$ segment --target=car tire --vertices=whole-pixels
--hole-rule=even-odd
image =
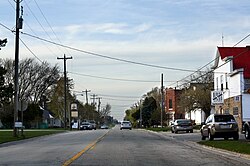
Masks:
[[[208,133],[208,137],[210,141],[214,140],[214,136],[212,136],[210,130]]]
[[[228,140],[229,138],[228,137],[224,137],[224,140]]]
[[[203,133],[202,129],[200,132],[201,132],[201,138],[202,140],[206,140],[206,138],[203,134]]]
[[[174,133],[177,134],[178,132],[178,130],[175,130]]]
[[[193,130],[190,130],[190,133],[193,133]]]
[[[245,129],[245,137],[246,139],[250,139],[250,131],[249,127],[246,126]]]

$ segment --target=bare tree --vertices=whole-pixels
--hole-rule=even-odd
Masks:
[[[30,101],[34,103],[38,103],[39,100],[43,94],[47,91],[49,87],[56,83],[60,76],[59,73],[59,67],[56,65],[52,67],[47,62],[43,62],[42,64],[37,63],[34,58],[28,58],[21,61],[20,60],[19,69],[19,99],[22,100],[26,100]],[[6,82],[13,83],[14,71],[14,63],[11,59],[8,59],[0,61],[7,70],[6,74],[7,78]]]
[[[106,108],[103,108],[100,112],[100,116],[103,117],[101,116],[105,117],[110,115],[109,114],[111,113],[111,105],[107,103],[105,107]]]

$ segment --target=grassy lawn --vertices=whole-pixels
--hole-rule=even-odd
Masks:
[[[149,130],[157,132],[165,132],[170,131],[170,128],[168,127],[162,127],[164,128],[159,127],[157,128],[146,128],[144,129]]]
[[[13,131],[7,130],[0,130],[0,144],[2,143],[14,141],[26,139],[36,137],[58,133],[65,132],[65,130],[27,130],[29,131],[24,130],[24,136],[25,137],[21,136],[21,132],[18,137],[14,137],[13,135]]]
[[[241,140],[243,141],[226,140],[216,140],[212,141],[204,141],[198,142],[199,144],[208,146],[218,148],[227,150],[240,153],[245,154],[246,154],[250,155],[250,143],[249,141]]]

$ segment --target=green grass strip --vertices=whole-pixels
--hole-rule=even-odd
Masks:
[[[65,132],[64,130],[35,130],[31,131],[33,130],[24,131],[23,135],[22,137],[20,132],[19,131],[19,135],[18,137],[14,137],[13,135],[13,131],[6,131],[2,130],[4,131],[0,131],[0,144],[3,143],[14,141],[16,141],[30,138],[42,136],[47,135],[54,134],[58,133]]]
[[[244,154],[250,154],[250,142],[248,141],[242,141],[226,140],[216,140],[212,141],[205,141],[197,142],[200,144],[216,148],[223,149],[230,151],[231,151]]]

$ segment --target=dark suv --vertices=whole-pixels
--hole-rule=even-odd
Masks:
[[[201,131],[201,134],[202,140],[205,140],[208,136],[209,140],[213,140],[215,138],[223,138],[226,140],[231,137],[233,137],[234,140],[238,140],[239,138],[239,132],[238,125],[233,116],[234,115],[226,114],[211,114],[206,120],[205,124],[203,124],[200,131]]]

